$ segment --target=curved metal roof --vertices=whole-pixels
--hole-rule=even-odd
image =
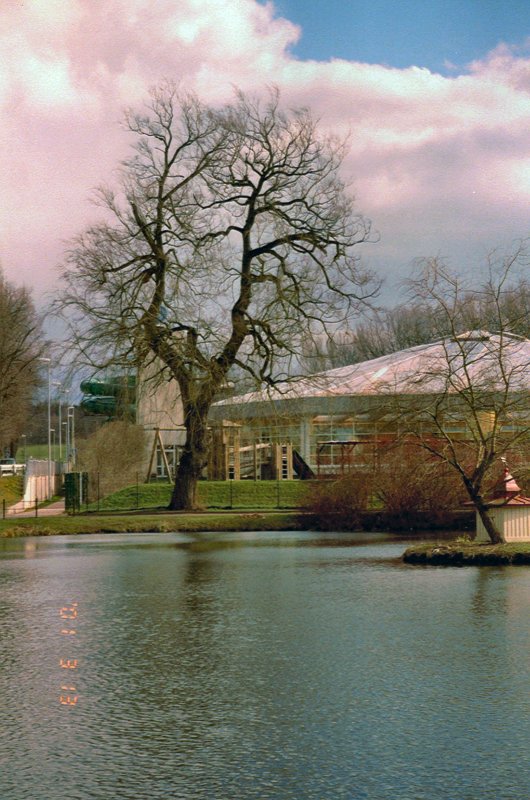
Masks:
[[[233,416],[235,406],[297,400],[328,398],[364,397],[397,394],[456,394],[472,387],[490,391],[508,389],[512,392],[530,389],[530,340],[508,334],[492,334],[486,331],[470,331],[429,344],[421,345],[353,365],[338,368],[279,384],[272,389],[249,393],[219,401],[213,408],[215,417],[221,417],[223,408]]]

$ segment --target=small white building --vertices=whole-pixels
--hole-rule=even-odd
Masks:
[[[487,503],[490,516],[504,543],[530,541],[530,498],[521,494],[521,489],[505,465],[503,477],[498,488],[491,500]],[[489,542],[490,539],[477,512],[476,519],[476,542]]]

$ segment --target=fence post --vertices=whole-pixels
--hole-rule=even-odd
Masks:
[[[35,517],[38,517],[38,498],[36,495],[35,500]]]
[[[234,508],[233,507],[233,480],[231,479],[229,479],[230,493],[230,509]]]
[[[137,511],[139,507],[139,474],[140,473],[136,472],[136,507]]]
[[[6,501],[4,498],[2,502],[2,507],[3,519],[7,518],[6,517]]]
[[[97,510],[99,513],[100,509],[100,473],[98,470],[97,477]]]
[[[277,507],[279,510],[280,506],[280,481],[278,477],[277,479]]]

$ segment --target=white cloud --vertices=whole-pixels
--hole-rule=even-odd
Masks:
[[[274,7],[247,0],[78,0],[35,0],[0,7],[0,168],[9,200],[0,211],[0,257],[9,275],[42,286],[51,286],[56,277],[51,268],[59,257],[63,242],[95,214],[86,201],[92,186],[111,177],[113,168],[126,151],[127,141],[118,124],[123,106],[140,104],[149,86],[168,76],[196,89],[206,100],[223,101],[230,97],[233,84],[254,92],[273,82],[280,86],[287,105],[310,105],[323,126],[343,136],[350,132],[351,150],[345,166],[354,183],[360,210],[371,216],[383,239],[369,251],[372,262],[389,273],[402,271],[415,256],[441,252],[467,265],[499,242],[529,233],[527,215],[530,176],[528,134],[530,119],[530,58],[527,50],[503,45],[470,66],[467,73],[448,78],[419,68],[398,69],[338,60],[323,63],[293,59],[288,49],[301,33],[291,22],[274,17]]]

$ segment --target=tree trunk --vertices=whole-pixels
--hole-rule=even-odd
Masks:
[[[174,487],[170,503],[168,507],[169,510],[197,510],[199,507],[197,489],[197,483],[207,462],[208,448],[207,412],[192,406],[185,415],[186,441],[176,474]]]
[[[475,486],[470,478],[462,474],[463,481],[469,497],[477,512],[492,543],[497,544],[502,542],[502,538],[493,521],[489,514],[488,507],[484,501],[481,494],[480,487]]]
[[[497,544],[502,542],[502,538],[489,514],[487,506],[482,502],[481,498],[476,498],[473,502],[486,531],[492,543]]]

